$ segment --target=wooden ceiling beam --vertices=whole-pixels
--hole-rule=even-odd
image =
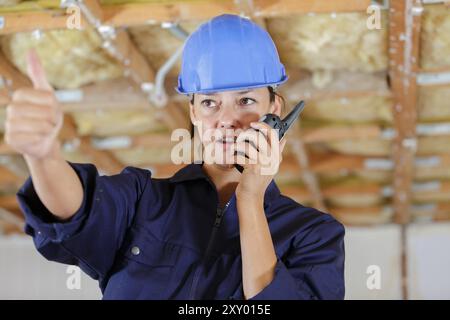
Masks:
[[[303,141],[301,137],[301,131],[300,126],[298,120],[293,129],[293,133],[291,137],[287,136],[288,141],[290,149],[299,165],[301,177],[305,184],[312,197],[314,206],[318,209],[323,211],[327,211],[322,193],[319,182],[315,173],[311,169],[310,161],[309,157],[308,152]]]
[[[223,13],[242,14],[242,7],[237,6],[234,0],[211,1],[203,0],[201,1],[173,1],[169,3],[160,2],[105,5],[101,6],[102,17],[105,24],[115,27],[148,24],[154,24],[164,22],[173,22],[189,20],[205,20]],[[371,0],[301,0],[253,0],[252,4],[254,8],[253,17],[272,17],[296,14],[303,14],[312,12],[323,13],[365,11],[370,4]],[[66,28],[68,15],[64,9],[53,8],[54,10],[47,8],[41,11],[13,11],[0,13],[0,15],[4,20],[3,28],[0,29],[0,34],[31,31],[37,29],[44,30]],[[87,25],[86,19],[82,19],[82,28]],[[84,1],[89,4],[89,0]]]
[[[323,126],[315,128],[304,128],[302,134],[302,138],[305,143],[311,143],[331,141],[348,139],[357,138],[380,138],[382,133],[382,128],[378,125],[362,125],[340,126]]]
[[[76,125],[71,115],[66,114],[64,118],[64,125],[65,129],[61,133],[61,137],[63,140],[72,141],[81,152],[85,155],[91,158],[92,160],[99,168],[101,170],[107,174],[116,174],[120,172],[124,167],[124,166],[113,154],[108,151],[100,150],[95,149],[92,145],[91,138],[89,137],[78,137],[77,134]]]
[[[422,9],[420,0],[399,0],[390,2],[391,7],[389,11],[389,73],[394,102],[393,112],[394,116],[394,125],[396,132],[393,143],[394,171],[394,195],[393,204],[395,212],[394,221],[400,224],[407,224],[410,220],[411,187],[414,173],[414,161],[417,145],[416,125],[417,119],[417,91],[416,74],[418,69],[421,15]]]
[[[371,5],[371,0],[335,0],[331,1],[323,0],[306,1],[290,0],[280,0],[276,1],[270,0],[253,0],[255,9],[254,15],[257,16],[271,17],[305,13],[328,13],[364,11]]]

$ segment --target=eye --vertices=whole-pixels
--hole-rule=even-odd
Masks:
[[[239,103],[240,105],[247,106],[251,105],[257,101],[251,98],[245,97],[241,99],[240,98]]]
[[[217,106],[217,104],[214,100],[208,99],[204,99],[206,100],[201,101],[201,105],[204,107],[209,108],[213,108]]]

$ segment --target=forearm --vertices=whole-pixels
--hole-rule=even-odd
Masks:
[[[50,212],[57,218],[61,220],[66,220],[73,216],[80,207],[83,199],[83,192],[81,183],[75,171],[64,159],[61,154],[59,145],[55,144],[51,156],[41,159],[24,156],[30,172],[35,190],[41,201]]]
[[[273,243],[263,205],[263,197],[248,197],[237,195],[237,207],[239,219],[240,236],[242,260],[243,283],[244,297],[248,299],[256,295],[268,285],[272,281],[277,260]]]

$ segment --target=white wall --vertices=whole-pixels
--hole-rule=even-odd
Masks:
[[[36,251],[32,242],[31,237],[25,236],[21,237],[0,237],[0,299],[101,299],[101,293],[97,282],[82,273],[80,285],[80,289],[68,289],[66,283],[71,274],[66,273],[68,266],[61,264],[48,261],[44,258]]]
[[[401,299],[400,264],[400,229],[396,224],[376,227],[358,228],[346,228],[346,299]],[[81,288],[71,290],[67,288],[66,283],[69,276],[66,272],[67,266],[46,261],[34,248],[30,237],[0,237],[0,299],[100,299],[101,295],[96,281],[83,274],[81,280]],[[409,296],[413,299],[450,299],[450,223],[435,223],[409,225],[407,234],[409,285]],[[367,279],[373,275],[367,273],[367,269],[370,265],[379,267],[380,273],[380,288],[370,290],[367,286]]]
[[[362,228],[346,228],[345,246],[346,252],[345,281],[346,279],[346,299],[401,299],[400,266],[400,230],[398,226],[394,225]],[[374,266],[380,269],[380,287],[370,290],[367,285],[367,280],[372,275],[367,273],[369,266]]]
[[[409,280],[410,296],[411,299],[450,299],[450,223],[411,225],[408,230],[408,259]]]

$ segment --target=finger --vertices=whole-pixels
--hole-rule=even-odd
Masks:
[[[264,122],[253,122],[249,125],[253,128],[262,132],[263,132],[266,137],[269,137],[270,134],[275,134],[276,137],[278,137],[279,129],[275,129],[271,127],[271,126]]]
[[[234,162],[245,167],[245,166],[249,164],[249,159],[244,156],[240,154],[236,154],[238,155],[235,155],[235,159]]]
[[[255,131],[250,129],[251,130],[246,130],[240,133],[236,139],[236,143],[238,143],[243,142],[247,140],[257,149],[256,144],[251,138],[250,140],[250,136],[254,135]]]
[[[251,122],[250,125],[252,128],[260,130],[267,132],[273,129],[271,126],[264,122]]]
[[[33,48],[28,51],[26,56],[27,68],[27,73],[32,82],[35,89],[45,90],[49,91],[53,91],[52,87],[49,83],[46,76],[40,60],[35,50]]]
[[[45,135],[33,133],[29,133],[19,132],[20,133],[15,133],[11,134],[9,133],[5,135],[5,142],[9,144],[13,143],[14,141],[14,145],[22,146],[26,146],[30,145],[35,144],[45,138]]]
[[[49,134],[55,127],[53,124],[47,121],[43,121],[39,120],[37,121],[33,119],[9,119],[5,124],[5,129],[12,133],[17,133],[21,132],[26,133],[45,134]]]
[[[38,104],[47,105],[52,105],[56,103],[55,97],[53,93],[49,91],[36,89],[32,88],[20,88],[15,91],[13,95],[13,100],[15,101],[30,102]]]
[[[243,142],[247,141],[259,152],[264,153],[262,154],[267,154],[269,146],[265,136],[264,135],[264,134],[258,131],[254,130],[248,130],[240,134],[236,140],[236,142]]]
[[[57,120],[56,115],[53,111],[51,106],[45,105],[40,105],[28,102],[26,103],[20,102],[16,102],[12,105],[9,105],[6,110],[7,116],[9,118],[28,118],[38,120],[45,120],[50,122],[56,124]]]
[[[257,164],[258,162],[258,152],[255,147],[248,143],[244,142],[239,142],[234,145],[234,147],[233,151],[239,155],[241,155],[247,158],[247,163],[252,164]]]

